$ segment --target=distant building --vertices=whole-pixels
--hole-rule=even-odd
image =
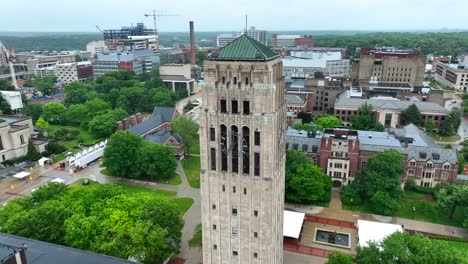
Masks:
[[[75,62],[75,54],[64,53],[54,54],[41,54],[26,52],[22,53],[16,53],[16,61],[14,64],[15,71],[20,72],[25,71],[30,73],[34,73],[40,75],[44,70],[50,73],[53,71],[53,68],[47,68],[53,66],[59,63],[70,63]]]
[[[460,92],[467,92],[468,86],[468,64],[461,64],[463,63],[455,64],[446,64],[441,62],[437,62],[436,68],[435,79],[439,82],[450,87],[451,87]]]
[[[98,58],[93,63],[93,71],[95,77],[99,77],[103,75],[108,72],[117,71],[124,71],[126,70],[133,71],[138,74],[145,72],[150,72],[152,68],[159,64],[159,60],[158,58],[151,49],[146,49],[142,50],[132,50],[120,52],[113,51],[111,52],[102,52],[97,54]]]
[[[290,94],[287,93],[285,96],[287,111],[289,113],[291,113],[293,119],[294,118],[296,117],[298,113],[305,111],[307,103],[307,101],[299,96],[298,95]]]
[[[421,102],[401,101],[395,98],[363,99],[342,97],[344,98],[338,98],[334,107],[334,115],[341,119],[345,125],[350,126],[350,116],[359,114],[358,109],[363,105],[367,103],[367,105],[372,105],[375,121],[380,123],[387,128],[394,128],[402,126],[402,120],[401,113],[409,107],[410,105],[415,104],[421,113],[423,121],[423,126],[430,118],[435,122],[437,127],[439,127],[441,122],[449,115],[449,111],[444,107],[435,103],[427,102]]]
[[[255,27],[251,26],[247,31],[247,35],[252,38],[256,40],[266,46],[267,44],[268,46],[267,31],[265,30],[256,30]],[[245,29],[237,33],[237,37],[241,36],[241,35],[245,34],[246,30]]]
[[[191,64],[165,64],[164,65],[160,65],[159,69],[160,79],[164,82],[165,86],[175,92],[180,89],[187,89],[188,96],[194,92],[194,88],[195,80],[191,76]]]
[[[410,83],[414,87],[418,88],[423,86],[426,63],[426,57],[421,55],[419,51],[413,49],[391,48],[384,47],[382,48],[360,48],[360,58],[354,61],[352,71],[352,78],[359,81],[360,86],[366,89],[369,87],[369,82],[372,77],[376,77],[377,81]]]
[[[86,50],[92,54],[92,56],[105,50],[106,48],[106,46],[105,41],[101,40],[102,41],[93,41],[87,44],[86,46]]]
[[[3,44],[0,40],[0,66],[6,66],[8,65],[7,56],[3,50],[2,46],[3,48],[4,46]]]
[[[349,78],[351,73],[351,69],[350,60],[348,59],[341,59],[339,60],[327,60],[326,63],[326,74],[331,77],[340,77]]]
[[[217,46],[218,47],[223,47],[225,46],[237,38],[238,37],[231,34],[221,34],[219,35],[218,35],[216,40]]]
[[[143,23],[137,23],[137,26],[123,27],[119,29],[114,29],[104,30],[103,33],[105,44],[109,49],[116,50],[124,50],[130,49],[135,50],[142,49],[155,48],[155,34],[153,29],[149,29],[145,27]]]
[[[171,126],[173,119],[179,115],[175,107],[155,107],[152,116],[146,120],[141,120],[141,118],[138,114],[122,121],[117,122],[117,130],[122,130],[127,129],[134,134],[144,138],[147,141],[158,144],[163,144],[171,146],[174,150],[176,156],[180,159],[184,159],[184,151],[182,138],[178,134],[173,132]]]
[[[93,67],[91,61],[84,61],[86,62],[66,63],[61,63],[57,64],[53,67],[54,69],[54,74],[59,82],[68,83],[78,81],[83,81],[87,79],[93,78]]]
[[[291,51],[289,56],[283,58],[283,75],[288,78],[313,78],[315,72],[320,72],[326,75],[327,73],[327,61],[337,61],[341,60],[342,55],[341,51],[328,52],[312,51]],[[348,63],[349,65],[349,60],[346,60],[339,64],[342,65]]]
[[[386,150],[396,150],[404,155],[405,163],[404,162],[405,171],[400,178],[402,185],[408,179],[413,179],[418,186],[433,187],[439,182],[453,182],[457,176],[458,167],[457,150],[449,149],[435,144],[432,138],[415,126],[411,124],[399,129],[391,128],[389,132],[363,131],[358,131],[340,128],[326,129],[322,133],[316,132],[313,128],[308,131],[299,131],[289,128],[287,134],[286,148],[304,151],[322,170],[325,174],[331,177],[335,186],[346,185],[353,182],[357,171],[365,167],[370,157]]]
[[[312,110],[312,114],[319,115],[325,113],[332,114],[335,104],[338,95],[342,93],[346,90],[351,88],[352,84],[350,80],[343,79],[321,78],[314,78],[312,79],[307,79],[305,84],[306,89],[314,94],[313,98],[311,102]]]
[[[297,47],[306,47],[310,48],[314,47],[314,41],[312,37],[313,36],[307,36],[301,37],[301,35],[285,35],[273,34],[272,39],[272,46],[275,48]]]

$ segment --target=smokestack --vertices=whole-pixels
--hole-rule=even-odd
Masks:
[[[191,64],[194,65],[196,64],[195,53],[196,52],[195,49],[194,31],[194,25],[193,21],[191,21],[189,22],[190,28],[190,42],[191,60]]]

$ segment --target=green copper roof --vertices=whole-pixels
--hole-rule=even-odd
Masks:
[[[216,60],[227,61],[270,61],[280,56],[270,49],[259,42],[250,37],[246,35],[242,35],[209,57],[208,60]]]

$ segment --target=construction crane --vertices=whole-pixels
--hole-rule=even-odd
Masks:
[[[152,14],[144,14],[145,17],[152,17],[154,21],[154,25],[155,41],[155,52],[158,53],[159,53],[159,40],[157,26],[157,19],[161,16],[179,16],[175,14],[168,14],[156,13],[156,9],[155,11],[154,9]]]
[[[16,78],[16,74],[14,68],[13,62],[16,57],[16,56],[13,50],[8,50],[0,41],[0,52],[2,52],[6,54],[6,58],[9,66],[12,82],[13,86],[14,84],[15,89],[18,89],[18,86]]]
[[[96,27],[101,33],[105,33],[104,32],[97,24]]]

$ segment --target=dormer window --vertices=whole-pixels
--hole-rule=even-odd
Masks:
[[[432,157],[434,160],[439,160],[440,159],[440,155],[438,153],[434,153],[433,152]]]
[[[416,161],[412,160],[410,161],[409,162],[409,166],[413,166],[412,167],[416,166]]]
[[[425,159],[427,158],[427,153],[425,152],[419,152],[419,154],[420,158]]]
[[[449,170],[450,168],[450,163],[447,163],[443,165],[443,169],[445,170]]]

